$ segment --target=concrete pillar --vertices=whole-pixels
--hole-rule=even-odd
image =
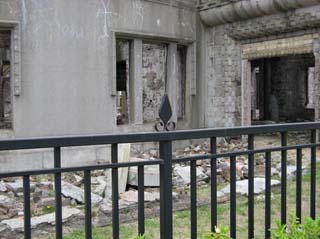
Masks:
[[[251,74],[251,108],[253,115],[252,119],[257,119],[258,117],[258,115],[256,113],[256,109],[258,108],[257,101],[257,93],[256,95],[257,88],[257,84],[256,73],[255,69],[252,69]]]
[[[172,109],[172,116],[171,120],[175,122],[177,122],[177,97],[178,93],[177,88],[177,79],[178,73],[177,75],[178,70],[177,67],[178,67],[177,63],[178,61],[177,56],[178,58],[177,51],[177,44],[175,43],[170,43],[168,47],[167,74],[166,91],[169,97],[170,102]]]
[[[315,77],[315,68],[313,67],[309,67],[308,70],[308,103],[306,107],[306,108],[310,109],[314,109],[314,103],[315,95],[314,97],[315,91],[315,81],[314,83]]]
[[[251,125],[251,63],[248,59],[243,59],[241,62],[241,125],[243,126],[247,126]]]
[[[313,46],[313,51],[315,58],[315,66],[314,73],[315,71],[314,80],[314,97],[315,115],[315,121],[319,121],[320,119],[320,40],[315,40]]]
[[[266,61],[265,59],[265,81],[264,85],[265,89],[265,103],[264,114],[264,118],[269,119],[271,118],[271,114],[272,110],[274,110],[271,106],[271,100],[270,102],[272,91],[271,93],[272,77],[271,79],[272,74],[271,63],[271,59],[267,59]],[[278,115],[277,117],[279,117]]]
[[[142,70],[142,39],[134,39],[132,42],[130,57],[130,76],[129,80],[130,96],[130,115],[131,123],[139,125],[139,124],[143,124],[143,93]]]

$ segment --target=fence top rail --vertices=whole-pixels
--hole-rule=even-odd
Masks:
[[[214,137],[224,137],[244,135],[260,134],[280,132],[301,131],[317,129],[320,129],[320,122],[311,122],[307,123],[277,124],[271,125],[242,127],[224,128],[207,128],[203,129],[181,130],[170,132],[146,132],[119,134],[96,135],[76,136],[53,137],[45,138],[25,138],[4,140],[0,140],[0,151],[5,150],[33,149],[40,148],[67,147],[111,144],[151,142],[166,141],[207,138]]]

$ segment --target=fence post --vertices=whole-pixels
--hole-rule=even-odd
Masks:
[[[160,151],[160,158],[164,161],[160,166],[160,229],[161,239],[172,239],[172,142],[170,141],[159,141]]]
[[[55,210],[56,234],[56,238],[63,238],[63,230],[62,211],[62,207],[61,180],[61,173],[57,173],[54,175],[55,181]],[[61,168],[61,148],[59,147],[54,147],[54,167],[57,168]]]

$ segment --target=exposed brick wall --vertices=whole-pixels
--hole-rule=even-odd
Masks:
[[[209,77],[207,85],[207,89],[208,101],[207,105],[208,109],[207,114],[207,127],[226,127],[236,125],[240,122],[236,120],[240,118],[241,96],[240,87],[241,76],[240,63],[241,59],[240,54],[241,53],[240,46],[226,34],[224,27],[217,27],[212,30],[210,38],[207,43],[210,50],[209,72]]]
[[[259,58],[303,54],[313,52],[313,43],[316,39],[320,39],[320,31],[314,27],[320,25],[320,15],[319,6],[315,7],[291,12],[291,14],[281,14],[268,16],[249,20],[232,24],[227,24],[208,29],[208,35],[206,45],[208,52],[207,58],[209,63],[207,67],[208,72],[207,93],[207,104],[206,127],[236,126],[241,124],[241,63],[242,59],[257,59]],[[313,33],[305,35],[302,32],[312,29]],[[290,19],[291,23],[282,20],[286,18]]]
[[[233,38],[238,40],[259,38],[278,34],[283,33],[295,32],[301,30],[320,27],[320,6],[315,6],[315,7],[290,11],[286,13],[284,13],[268,16],[261,17],[243,21],[236,22],[232,24],[228,24],[226,28],[229,36]]]

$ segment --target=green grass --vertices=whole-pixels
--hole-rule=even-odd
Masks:
[[[184,211],[176,212],[173,215],[173,234],[175,239],[183,239],[190,238],[190,213],[189,209]],[[244,197],[239,197],[237,200],[237,238],[243,239],[247,238],[248,222],[248,200]],[[255,205],[255,239],[260,239],[264,238],[264,198],[258,200],[256,196]],[[198,208],[198,238],[203,238],[205,233],[210,231],[210,210],[209,206],[202,206]],[[302,182],[302,207],[303,217],[309,216],[310,188],[310,173],[307,173]],[[155,239],[160,238],[159,233],[160,224],[158,218],[145,219],[145,227],[146,229],[145,238]],[[120,224],[120,239],[134,239],[137,235],[138,231],[137,226],[137,222]],[[272,227],[275,227],[275,221],[280,219],[280,211],[281,207],[279,190],[274,190],[272,194]],[[296,192],[295,181],[288,181],[287,202],[288,215],[294,213],[295,205],[295,194]],[[229,226],[229,202],[218,205],[218,219],[219,225]],[[112,238],[112,229],[111,225],[106,227],[93,229],[93,239],[104,239]],[[317,169],[317,207],[316,211],[320,213],[320,165],[318,162]],[[65,239],[84,239],[84,230],[77,230],[68,235],[64,236]],[[208,198],[209,194],[208,188],[203,189],[199,188],[198,193],[198,198]]]

